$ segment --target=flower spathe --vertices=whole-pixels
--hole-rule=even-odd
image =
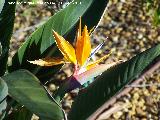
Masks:
[[[73,76],[74,76],[78,79],[78,76],[82,76],[83,73],[90,70],[98,65],[98,63],[99,63],[105,59],[110,55],[108,54],[106,55],[101,58],[100,59],[93,62],[90,62],[91,57],[96,53],[98,49],[100,49],[103,44],[98,46],[93,50],[91,50],[90,33],[89,34],[86,24],[84,27],[83,32],[81,29],[81,18],[80,20],[79,27],[77,33],[76,39],[76,43],[75,48],[67,41],[60,35],[55,31],[53,29],[53,35],[55,39],[56,44],[59,49],[64,57],[62,58],[45,58],[33,61],[28,61],[31,63],[36,64],[42,66],[51,66],[61,64],[69,63],[73,63],[75,67],[75,70]],[[79,81],[81,85],[85,83],[86,82],[82,82],[81,84],[80,80],[77,81]]]

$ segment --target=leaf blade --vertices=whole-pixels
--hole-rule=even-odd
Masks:
[[[63,115],[61,110],[59,106],[54,102],[50,99],[46,92],[40,84],[37,78],[29,72],[25,70],[18,70],[3,77],[3,79],[7,82],[9,90],[9,94],[17,101],[23,105],[32,112],[36,114],[41,118],[41,117],[46,119],[55,120],[55,119],[60,120],[63,118]],[[19,76],[20,75],[22,76]]]

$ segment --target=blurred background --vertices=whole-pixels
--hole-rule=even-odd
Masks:
[[[160,0],[110,0],[107,7],[104,15],[97,29],[93,33],[91,37],[92,44],[93,48],[99,44],[103,41],[106,41],[102,49],[96,54],[95,59],[102,56],[110,51],[112,52],[111,56],[104,62],[108,63],[113,61],[122,60],[127,60],[139,53],[155,45],[160,42],[160,27],[159,29],[160,21]],[[145,77],[143,82],[138,86],[133,87],[132,91],[123,96],[119,99],[117,99],[116,103],[111,106],[113,109],[115,105],[116,107],[114,114],[109,114],[107,109],[97,118],[103,120],[107,119],[112,120],[118,119],[127,120],[158,120],[160,116],[160,78],[159,69],[150,76]],[[14,55],[17,50],[26,39],[28,37],[41,25],[51,16],[55,14],[58,10],[63,9],[71,0],[33,0],[28,2],[34,2],[37,4],[30,4],[24,3],[29,1],[19,0],[19,2],[23,2],[21,4],[17,4],[16,11],[16,15],[13,34],[11,42],[10,51],[9,55],[10,55],[9,61],[11,61],[11,57]],[[61,83],[66,77],[71,75],[72,71],[69,66],[65,66],[60,72],[53,76],[55,80],[47,85],[50,91],[50,92],[54,92],[58,87],[58,83]],[[72,103],[78,92],[78,90],[75,90],[70,93],[66,95],[63,101],[63,107],[67,112],[70,110]],[[56,4],[40,4],[40,2],[52,2]],[[143,85],[147,83],[147,86]]]

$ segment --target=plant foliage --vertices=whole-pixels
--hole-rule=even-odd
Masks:
[[[42,120],[60,120],[65,119],[65,113],[61,106],[61,101],[66,93],[71,90],[79,87],[80,91],[72,106],[68,116],[70,120],[83,120],[88,118],[108,101],[112,97],[120,91],[128,84],[132,82],[138,78],[160,55],[160,44],[145,51],[139,54],[127,61],[117,65],[113,64],[109,64],[98,65],[98,63],[109,56],[103,56],[98,62],[94,61],[90,66],[94,65],[94,67],[89,69],[87,61],[88,63],[94,52],[94,54],[103,46],[104,42],[91,51],[91,45],[88,30],[92,28],[98,24],[108,2],[108,0],[74,0],[67,6],[52,16],[29,37],[19,49],[12,60],[12,65],[7,68],[7,64],[10,40],[13,30],[15,14],[15,8],[16,4],[10,4],[7,2],[16,2],[16,0],[1,0],[0,3],[0,77],[0,120],[4,119],[7,120],[30,120],[33,114],[35,114]],[[36,62],[33,60],[42,59],[38,62],[44,60],[42,64],[48,60],[42,58],[55,57],[61,57],[59,50],[58,51],[53,34],[54,29],[54,35],[61,38],[56,43],[61,44],[59,48],[61,50],[62,54],[65,53],[64,57],[69,59],[75,66],[75,71],[73,75],[67,79],[65,83],[57,90],[52,97],[43,84],[47,80],[48,82],[54,74],[60,70],[61,66],[51,67],[49,68],[41,67],[31,64]],[[81,16],[82,18],[82,26],[87,25],[89,29],[85,28],[82,34],[77,34],[79,40],[76,44],[78,49],[74,49],[67,41],[63,40],[62,36],[72,44],[77,30],[77,22]],[[159,16],[160,12],[159,7],[156,3],[160,3],[158,1],[148,0],[149,5],[156,5],[154,17],[157,25],[159,22]],[[93,80],[96,75],[100,75],[93,82],[84,88],[82,88],[86,81]],[[75,53],[74,61],[72,61],[72,53]],[[81,27],[79,27],[79,33],[81,33]],[[64,43],[67,46],[64,50]],[[71,57],[65,57],[69,54]],[[50,58],[50,62],[54,62]],[[38,0],[31,0],[36,1]]]

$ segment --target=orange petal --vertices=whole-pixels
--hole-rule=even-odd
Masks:
[[[65,60],[62,58],[45,58],[41,59],[33,61],[27,61],[33,64],[35,64],[41,66],[52,66],[61,64],[65,63]]]
[[[96,66],[97,64],[98,66],[98,63],[102,62],[104,60],[109,57],[111,53],[108,54],[95,61],[88,64],[87,66],[87,70],[88,70]]]
[[[57,45],[59,49],[65,58],[65,60],[66,58],[68,62],[69,61],[75,64],[77,63],[75,52],[75,50],[69,42],[65,40],[62,36],[60,36],[57,32],[53,31],[53,34],[55,38],[56,42]]]
[[[81,25],[80,25],[79,24],[79,28],[77,36],[76,49],[76,56],[78,63],[80,66],[84,65],[84,64],[89,56],[91,51],[91,47],[90,38],[87,28],[87,26],[85,26],[81,37],[80,32],[81,34],[80,30],[81,32]],[[80,23],[81,24],[81,21]]]

